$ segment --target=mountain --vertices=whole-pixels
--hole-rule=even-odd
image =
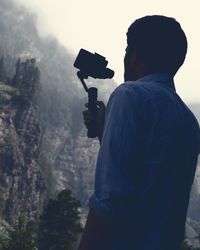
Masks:
[[[22,213],[26,214],[30,219],[34,221],[38,219],[38,213],[41,204],[43,192],[45,190],[45,186],[40,167],[38,155],[40,135],[39,122],[37,118],[34,106],[26,100],[23,97],[16,88],[10,86],[0,82],[0,160],[0,187],[1,201],[0,205],[1,217],[7,222],[12,225],[16,220],[18,216]]]
[[[200,242],[199,238],[200,232],[200,209],[199,211],[200,205],[200,154],[199,156],[195,177],[192,189],[191,191],[190,200],[187,217],[186,228],[186,239],[187,245],[188,245],[193,249],[199,249],[200,247]],[[199,123],[200,123],[200,103],[190,103],[189,107],[196,117]]]
[[[7,83],[11,82],[16,70],[18,59],[23,63],[28,59],[35,58],[37,66],[40,72],[40,86],[35,103],[35,116],[38,120],[40,130],[38,155],[40,162],[40,169],[46,188],[45,195],[48,197],[65,188],[71,189],[73,193],[81,202],[83,207],[86,207],[88,198],[92,191],[93,186],[95,162],[99,146],[97,139],[88,139],[86,135],[87,133],[82,120],[82,111],[87,100],[87,95],[84,90],[76,75],[76,71],[73,67],[75,57],[52,36],[41,38],[38,34],[35,22],[35,16],[23,8],[18,6],[9,0],[1,0],[0,5],[0,29],[1,33],[0,40],[0,57],[3,62],[4,74],[0,75],[0,80]],[[111,93],[117,85],[111,80],[97,80],[87,79],[88,86],[98,86],[99,92],[99,99],[106,102],[110,93]],[[25,145],[29,149],[28,140]],[[28,188],[25,192],[29,193]],[[30,134],[33,131],[28,130]]]
[[[200,224],[200,213],[199,209],[200,205],[200,154],[199,156],[198,163],[195,178],[191,194],[190,201],[190,205],[189,209],[188,214],[189,217],[194,220],[198,220]],[[200,123],[200,103],[194,103],[189,105],[190,108],[196,117],[199,123]],[[200,231],[199,232],[200,234]]]

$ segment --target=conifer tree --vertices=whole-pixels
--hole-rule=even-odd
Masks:
[[[34,58],[30,59],[28,59],[24,62],[21,62],[20,57],[17,61],[16,66],[16,72],[12,80],[12,85],[17,88],[18,88],[21,94],[22,95],[27,99],[34,101],[35,97],[37,93],[37,90],[39,90],[40,76],[40,72],[37,66],[36,65],[36,61]]]
[[[4,58],[3,55],[0,59],[0,81],[5,82],[7,77],[6,76],[6,70],[5,65]]]
[[[79,210],[80,204],[76,199],[72,197],[72,192],[66,189],[58,193],[57,200],[50,199],[41,216],[39,239],[39,250],[44,250],[48,249],[51,250],[55,249],[64,250],[68,249],[69,250],[73,249],[75,242],[76,244],[77,237],[80,233],[82,231],[82,227],[80,223],[80,214]]]
[[[7,241],[2,242],[2,246],[1,246],[0,250],[36,250],[36,242],[34,239],[34,233],[33,231],[28,225],[26,217],[22,216],[20,216],[15,226],[14,225],[14,230],[10,230],[8,234],[8,238]]]

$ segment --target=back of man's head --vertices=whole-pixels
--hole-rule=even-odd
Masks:
[[[152,16],[146,16],[136,20],[129,28],[127,34],[127,42],[130,49],[136,47],[140,58],[145,68],[148,73],[168,73],[174,75],[183,63],[187,52],[187,39],[184,32],[179,23],[175,19],[163,16],[154,15]]]

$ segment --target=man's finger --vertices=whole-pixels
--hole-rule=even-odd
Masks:
[[[85,110],[81,113],[84,115],[88,115],[86,114],[91,113],[87,110]]]
[[[84,121],[88,121],[89,122],[93,120],[94,119],[90,116],[86,117],[82,117],[84,118]]]
[[[106,109],[106,108],[105,104],[101,101],[97,101],[97,105],[99,108],[100,109]]]
[[[104,102],[102,101],[97,101],[97,104],[100,106],[105,106]]]

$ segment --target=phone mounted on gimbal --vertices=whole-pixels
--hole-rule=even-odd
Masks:
[[[98,89],[94,87],[88,88],[84,80],[90,77],[101,79],[107,79],[107,78],[111,79],[114,75],[114,71],[108,68],[107,67],[108,61],[106,61],[106,58],[98,54],[97,53],[93,54],[87,50],[81,49],[74,63],[74,68],[75,66],[78,70],[77,75],[81,82],[85,90],[88,94],[88,109],[91,113],[93,118],[93,121],[91,125],[88,129],[87,137],[91,138],[95,138],[97,135],[97,110],[98,112],[97,105]]]

